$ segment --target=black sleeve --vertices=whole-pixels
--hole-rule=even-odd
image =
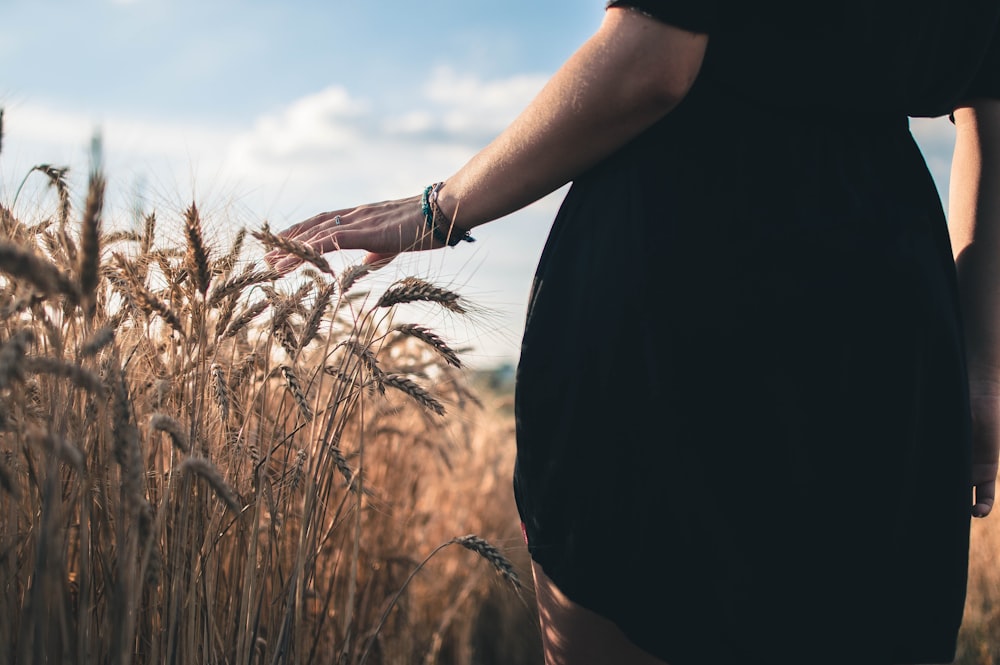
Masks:
[[[1000,27],[994,35],[991,44],[974,80],[963,95],[963,100],[969,100],[983,98],[1000,99]]]
[[[607,8],[616,7],[628,7],[633,8],[661,21],[693,32],[708,33],[712,31],[716,20],[717,8],[717,2],[709,0],[610,0],[607,4]]]

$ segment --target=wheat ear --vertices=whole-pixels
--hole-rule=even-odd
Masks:
[[[465,313],[465,309],[460,303],[460,295],[454,292],[434,285],[424,280],[413,277],[407,277],[390,286],[382,295],[377,303],[377,307],[388,307],[398,304],[421,301],[434,302],[451,311],[458,313]]]
[[[93,372],[81,366],[54,358],[45,356],[26,357],[23,364],[24,369],[30,373],[42,373],[69,379],[74,385],[102,398],[105,394],[105,387],[100,377]]]
[[[484,558],[519,592],[521,588],[520,580],[509,561],[503,556],[497,548],[478,536],[468,535],[454,538],[438,546],[422,561],[417,565],[390,600],[373,630],[357,665],[364,665],[380,631],[399,598],[419,571],[439,552],[449,546],[456,544],[460,545],[475,552]]]
[[[150,419],[150,426],[152,429],[166,433],[170,438],[174,446],[180,451],[184,453],[190,452],[190,444],[188,436],[180,422],[176,419],[164,414],[158,413],[152,415]]]
[[[292,394],[305,420],[310,422],[313,418],[313,413],[308,403],[306,396],[302,390],[300,382],[291,367],[281,364],[280,369],[284,377],[288,391]]]
[[[78,289],[75,283],[52,263],[32,252],[10,243],[0,242],[0,270],[14,278],[30,282],[40,293],[47,294],[61,293],[70,297],[75,300],[78,295]]]
[[[429,346],[449,364],[457,368],[461,368],[461,362],[456,351],[451,348],[443,339],[428,329],[417,324],[402,324],[397,326],[393,329],[404,335],[416,338]]]
[[[70,201],[69,190],[66,180],[66,175],[68,171],[68,167],[56,167],[50,164],[41,164],[33,167],[32,171],[37,171],[44,174],[48,177],[50,186],[56,189],[60,202],[60,211],[59,215],[60,223],[60,229],[64,229],[68,221],[70,210]]]
[[[81,249],[79,255],[79,266],[78,271],[80,283],[81,300],[91,309],[96,301],[101,249],[101,216],[104,200],[105,181],[102,175],[98,173],[93,173],[90,179],[81,230]]]
[[[332,276],[334,272],[325,258],[309,245],[300,241],[273,234],[270,230],[269,225],[265,223],[259,231],[253,231],[252,235],[266,247],[270,249],[277,249],[297,257],[311,264],[321,271]]]
[[[203,239],[200,217],[196,206],[193,202],[185,212],[185,233],[187,241],[186,263],[195,287],[204,297],[207,293],[211,277],[209,255]]]
[[[247,307],[236,319],[229,323],[222,335],[222,339],[228,339],[234,337],[254,319],[258,316],[271,304],[269,300],[265,298],[258,301]]]
[[[239,514],[242,508],[234,492],[224,479],[218,468],[205,458],[199,457],[188,457],[180,464],[179,471],[195,475],[204,479],[215,493],[227,506],[234,513]]]
[[[22,366],[28,346],[34,342],[35,334],[31,329],[25,328],[13,334],[0,348],[0,389],[6,388],[12,381],[20,378],[22,374]]]
[[[445,413],[445,407],[425,389],[414,381],[400,374],[391,374],[387,373],[382,376],[382,383],[387,386],[394,388],[408,395],[421,405],[442,417]]]

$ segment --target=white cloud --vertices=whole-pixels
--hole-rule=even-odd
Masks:
[[[231,149],[234,158],[241,164],[247,160],[265,162],[277,160],[284,162],[308,161],[359,149],[364,140],[359,121],[363,120],[367,104],[351,97],[344,88],[330,87],[320,92],[302,98],[293,102],[279,112],[258,118],[251,131],[243,134],[236,139]]]
[[[531,100],[541,90],[547,79],[539,75],[522,75],[495,81],[483,81],[471,75],[460,75],[450,68],[443,67],[435,70],[425,90],[426,96],[442,114],[440,124],[441,128],[448,133],[473,139],[484,137],[491,138],[501,131]]]
[[[507,126],[544,83],[543,76],[518,76],[489,82],[470,75],[460,76],[446,67],[434,72],[411,107],[399,112],[380,110],[367,100],[356,97],[342,87],[335,86],[291,102],[283,108],[258,119],[251,128],[239,135],[228,148],[227,169],[253,182],[273,186],[280,182],[287,196],[303,199],[305,190],[325,191],[330,203],[381,198],[402,195],[423,186],[426,181],[445,178]]]
[[[200,204],[209,195],[205,208],[225,209],[220,192],[248,213],[232,223],[253,226],[268,218],[276,229],[326,209],[415,194],[426,184],[448,177],[510,122],[545,82],[541,76],[522,76],[490,81],[444,69],[435,71],[410,109],[385,110],[337,85],[300,98],[241,127],[119,115],[100,117],[78,109],[61,109],[35,102],[9,106],[5,118],[5,138],[0,163],[4,181],[17,180],[35,163],[70,164],[80,192],[87,169],[86,147],[95,128],[102,130],[108,174],[119,189],[117,198],[127,205],[133,183],[145,180],[154,191],[151,198],[178,209],[190,200],[189,186]],[[559,195],[542,201],[504,223],[480,230],[481,242],[455,250],[419,254],[401,259],[396,270],[411,270],[452,282],[491,313],[485,320],[456,331],[458,344],[470,343],[481,350],[487,364],[515,356],[531,277]]]

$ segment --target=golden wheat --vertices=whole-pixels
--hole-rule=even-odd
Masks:
[[[192,203],[185,212],[184,219],[184,226],[187,243],[186,266],[190,272],[195,289],[204,296],[207,294],[211,279],[211,272],[209,254],[203,239],[200,216],[195,203]]]
[[[105,229],[117,216],[106,209],[104,176],[92,176],[82,210],[65,209],[61,192],[68,172],[52,167],[42,171],[59,194],[55,217],[42,210],[28,224],[0,205],[0,444],[0,662],[141,663],[172,662],[358,663],[366,649],[368,662],[409,662],[431,653],[468,653],[476,632],[476,603],[495,603],[488,574],[480,579],[452,561],[441,561],[442,574],[416,578],[411,553],[469,530],[509,533],[517,519],[493,510],[494,494],[483,495],[481,479],[503,474],[500,447],[469,443],[470,427],[460,418],[433,417],[455,402],[458,354],[425,326],[390,326],[392,306],[421,300],[464,312],[458,295],[424,280],[403,277],[377,305],[348,290],[371,269],[363,265],[345,268],[335,280],[322,264],[282,278],[245,255],[265,248],[245,246],[246,231],[239,232],[227,252],[206,243],[211,222],[194,203],[180,214],[139,213],[141,231]],[[449,463],[469,470],[474,482],[450,475]],[[387,598],[397,607],[376,631]],[[381,395],[387,386],[408,399]],[[516,616],[532,619],[521,605]]]
[[[252,235],[266,247],[270,249],[277,249],[293,255],[311,264],[324,273],[333,277],[334,273],[326,259],[309,245],[300,241],[273,234],[266,223],[260,230],[252,232]]]

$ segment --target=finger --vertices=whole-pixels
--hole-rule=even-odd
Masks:
[[[280,275],[284,275],[290,272],[303,263],[301,259],[293,255],[286,255],[273,265],[273,269]]]
[[[369,252],[363,260],[363,264],[370,266],[373,269],[379,269],[389,264],[398,254],[396,253],[383,253]]]
[[[975,503],[972,509],[972,516],[981,518],[990,514],[995,501],[996,484],[996,480],[992,480],[981,483],[975,485]]]
[[[307,244],[315,250],[322,254],[341,250],[342,249],[356,249],[348,243],[343,243],[345,233],[341,230],[326,230],[323,232],[315,235],[304,241]]]
[[[335,225],[335,220],[339,217],[342,221],[351,209],[343,209],[339,210],[321,213],[292,226],[278,234],[286,237],[305,241],[308,236],[317,232],[321,232]]]

